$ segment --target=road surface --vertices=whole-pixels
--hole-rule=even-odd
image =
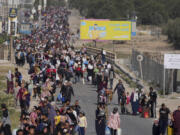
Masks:
[[[95,112],[97,105],[96,106],[97,100],[96,91],[95,87],[89,84],[83,85],[81,82],[73,86],[74,88],[75,96],[73,99],[73,101],[77,99],[78,99],[83,111],[86,113],[87,118],[88,126],[87,130],[86,135],[96,135],[95,128]],[[140,118],[139,116],[121,115],[121,123],[122,135],[152,135],[152,119],[148,119]],[[113,107],[117,106],[117,98],[116,93],[113,97],[113,101],[112,102],[108,107],[109,113],[113,108]]]

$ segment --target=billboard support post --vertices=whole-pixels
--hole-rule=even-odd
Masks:
[[[96,48],[96,45],[97,41],[95,39],[94,41],[94,45]]]
[[[171,84],[172,82],[171,88],[172,86],[172,96],[174,92],[174,69],[172,69],[171,78],[172,76],[172,81]]]
[[[113,52],[115,52],[115,44],[113,42]]]
[[[139,61],[140,70],[141,74],[141,78],[143,81],[143,74],[142,67],[142,63],[143,62]]]
[[[165,74],[166,70],[164,66],[163,75],[163,96],[165,96],[165,92],[166,86],[165,81],[166,83],[166,72]]]

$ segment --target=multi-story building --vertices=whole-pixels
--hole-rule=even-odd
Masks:
[[[8,0],[0,0],[0,17],[2,20],[3,21],[7,20],[9,10],[8,9]]]
[[[9,8],[17,8],[19,6],[20,2],[20,0],[0,0],[0,17],[2,17],[2,20],[6,20],[8,18]]]
[[[0,20],[2,23],[3,31],[7,31],[8,20],[9,14],[9,9],[12,8],[17,8],[19,6],[20,2],[20,0],[0,0]]]
[[[9,8],[17,8],[19,5],[21,1],[22,0],[8,0],[8,4]]]
[[[0,20],[2,23],[2,27],[3,27],[2,29],[7,32],[8,25],[9,9],[12,8],[21,8],[25,6],[23,5],[33,5],[33,4],[35,0],[0,0]],[[17,13],[22,13],[20,12],[19,12]]]

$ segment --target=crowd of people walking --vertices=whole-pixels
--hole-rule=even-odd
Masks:
[[[10,70],[7,76],[7,93],[14,94],[16,103],[16,105],[20,105],[21,112],[20,121],[20,126],[15,132],[16,135],[69,135],[75,134],[84,135],[87,127],[87,121],[86,116],[83,110],[79,104],[78,99],[72,104],[71,96],[75,96],[75,92],[72,85],[72,78],[74,78],[73,83],[77,82],[82,74],[80,74],[81,70],[83,56],[85,58],[85,52],[76,52],[69,42],[70,38],[70,32],[69,28],[68,17],[70,13],[66,8],[50,8],[42,12],[42,18],[43,22],[42,26],[34,30],[31,35],[23,36],[15,40],[15,58],[17,66],[23,66],[27,63],[29,66],[29,70],[27,71],[29,75],[29,81],[25,80],[23,74],[16,67],[14,75]],[[11,130],[11,126],[9,118],[9,114],[7,108],[5,104],[2,105],[3,113],[3,117],[0,130],[1,132],[0,134],[9,135],[15,134]],[[32,102],[34,100],[39,104],[33,104]]]

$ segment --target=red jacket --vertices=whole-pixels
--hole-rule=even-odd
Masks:
[[[16,97],[18,100],[18,96],[20,101],[21,99],[22,101],[23,95],[26,90],[25,88],[20,88]]]

